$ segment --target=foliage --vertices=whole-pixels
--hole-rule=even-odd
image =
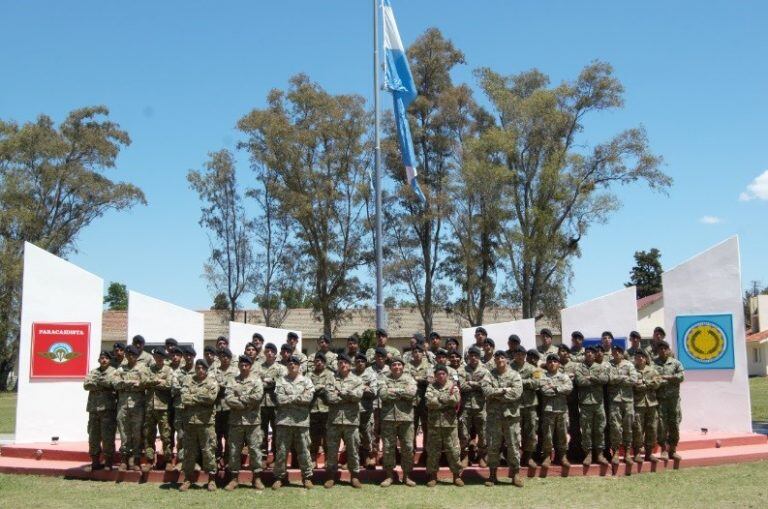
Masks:
[[[107,290],[107,294],[104,298],[104,302],[108,305],[108,310],[127,310],[128,306],[128,294],[126,285],[116,282],[111,282]]]
[[[220,291],[214,298],[213,305],[212,303],[211,310],[226,311],[230,311],[230,302],[228,298],[226,293]]]
[[[630,273],[630,281],[624,286],[636,286],[637,290],[637,298],[639,299],[662,291],[662,275],[663,271],[660,259],[661,253],[657,248],[653,248],[649,251],[637,251],[634,253],[635,263]]]

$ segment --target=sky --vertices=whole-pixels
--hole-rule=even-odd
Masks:
[[[289,77],[303,71],[332,93],[356,93],[372,99],[372,0],[175,2],[21,1],[0,0],[0,119],[27,123],[43,113],[60,122],[74,108],[102,104],[110,109],[110,118],[130,133],[132,144],[123,150],[108,177],[142,187],[149,203],[126,212],[106,214],[81,233],[71,261],[106,280],[122,282],[137,291],[193,309],[207,309],[213,300],[200,273],[210,250],[206,234],[198,224],[201,205],[185,179],[188,170],[201,168],[209,152],[234,147],[241,138],[234,127],[238,119],[255,108],[262,108],[269,89],[286,87]],[[595,225],[581,242],[582,256],[576,260],[568,304],[575,304],[620,289],[628,279],[635,251],[659,248],[664,268],[671,268],[730,236],[739,234],[744,286],[757,279],[768,285],[768,154],[765,149],[768,138],[768,38],[764,34],[768,3],[760,1],[602,1],[392,0],[403,41],[408,45],[429,27],[437,27],[465,53],[467,64],[455,70],[453,80],[476,87],[472,70],[486,66],[507,75],[538,67],[555,83],[575,78],[581,68],[596,58],[611,63],[626,90],[624,109],[587,117],[582,143],[599,144],[624,129],[644,125],[653,151],[664,158],[663,170],[675,180],[667,196],[635,184],[616,191],[622,207],[606,224]],[[247,160],[240,158],[239,175],[248,182]]]

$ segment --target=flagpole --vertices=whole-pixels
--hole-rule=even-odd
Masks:
[[[375,173],[375,253],[376,275],[376,328],[386,328],[383,300],[383,280],[382,211],[381,166],[380,127],[379,118],[380,114],[379,93],[380,88],[379,83],[379,0],[373,0],[373,36],[374,98],[375,144],[374,151]]]

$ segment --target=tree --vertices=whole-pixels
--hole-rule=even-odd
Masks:
[[[653,248],[649,251],[636,251],[634,254],[635,264],[630,273],[630,281],[624,285],[627,287],[636,286],[638,299],[660,292],[662,289],[662,266],[660,260],[661,253],[657,248]]]
[[[362,97],[354,95],[331,95],[303,74],[292,77],[288,91],[272,90],[268,95],[266,108],[254,110],[239,121],[238,127],[248,136],[247,145],[253,163],[270,169],[274,177],[266,181],[268,190],[275,197],[279,214],[290,219],[297,256],[301,257],[301,274],[292,275],[311,281],[312,308],[323,320],[324,333],[330,335],[350,307],[360,300],[370,296],[370,290],[358,278],[356,271],[372,261],[370,226],[366,221],[365,211],[370,197],[369,145],[365,137],[371,120]]]
[[[116,282],[111,282],[107,290],[107,294],[104,298],[104,302],[108,305],[108,310],[127,310],[128,306],[128,295],[126,285]]]
[[[571,275],[571,260],[580,254],[579,243],[592,224],[604,222],[620,204],[611,191],[617,186],[641,182],[656,190],[665,191],[673,181],[659,169],[663,159],[651,152],[643,127],[625,130],[607,141],[590,147],[579,136],[590,113],[619,108],[623,105],[623,86],[613,75],[613,68],[608,63],[594,62],[583,69],[576,80],[551,87],[547,76],[535,69],[512,76],[503,76],[485,67],[476,71],[480,86],[490,101],[495,115],[495,126],[480,135],[486,151],[484,158],[506,167],[511,178],[503,198],[508,205],[509,219],[505,222],[499,240],[511,279],[511,298],[521,307],[524,318],[534,317],[541,312],[553,312],[562,306]]]
[[[213,303],[210,309],[212,310],[225,311],[230,311],[230,302],[226,293],[220,292],[215,295]]]
[[[191,188],[197,192],[202,202],[200,225],[207,229],[211,250],[211,254],[204,266],[204,276],[214,294],[224,293],[227,299],[230,319],[234,321],[239,299],[252,283],[254,261],[251,243],[252,222],[245,214],[242,194],[238,191],[234,159],[227,149],[210,154],[210,160],[205,164],[203,172],[189,171],[187,178]]]
[[[109,210],[125,210],[147,201],[139,187],[125,183],[113,182],[104,175],[104,170],[114,167],[119,151],[130,144],[129,134],[107,119],[109,112],[106,107],[96,106],[73,110],[57,127],[49,116],[40,115],[35,121],[20,125],[12,121],[0,120],[0,373],[7,371],[17,356],[22,261],[24,241],[29,241],[57,256],[65,256],[75,250],[75,243],[81,231]]]

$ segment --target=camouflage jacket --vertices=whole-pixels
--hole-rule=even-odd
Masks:
[[[329,411],[327,397],[327,386],[333,384],[334,378],[334,372],[328,369],[324,369],[321,373],[316,373],[314,369],[309,373],[308,378],[311,380],[314,387],[314,395],[310,407],[310,413],[326,413]]]
[[[373,412],[374,408],[374,403],[377,399],[378,385],[378,375],[368,367],[363,372],[359,374],[353,371],[353,373],[360,378],[363,384],[363,394],[359,404],[360,410],[362,412]]]
[[[578,387],[579,399],[579,405],[592,405],[603,404],[603,386],[607,383],[609,378],[608,371],[605,365],[593,362],[591,366],[584,364],[579,364],[575,372],[575,385]]]
[[[395,421],[397,422],[412,421],[414,417],[413,409],[417,395],[417,384],[411,375],[404,373],[399,378],[393,378],[391,372],[379,379],[379,397],[381,401],[381,421]]]
[[[609,376],[608,387],[608,396],[610,402],[634,402],[633,391],[633,386],[637,379],[637,374],[633,364],[623,358],[618,364],[610,361],[608,371]]]
[[[546,371],[540,381],[542,400],[542,408],[544,412],[561,413],[567,412],[568,408],[567,401],[567,396],[573,391],[573,384],[570,377],[562,371],[559,371],[552,376]]]
[[[543,375],[544,371],[539,368],[535,367],[527,362],[524,362],[522,366],[518,366],[513,360],[508,366],[519,373],[523,384],[523,393],[520,404],[521,408],[527,408],[537,406],[538,404],[537,392],[540,386],[540,382]]]
[[[216,380],[212,376],[208,375],[204,379],[198,380],[195,375],[188,377],[181,389],[181,401],[183,405],[186,424],[201,425],[213,425],[215,421],[215,414],[214,407],[219,390],[219,386]]]
[[[381,386],[382,378],[386,376],[390,373],[390,369],[388,365],[385,364],[380,370],[375,363],[366,368],[366,372],[370,372],[372,377],[373,375],[376,379],[376,389],[375,396],[373,399],[373,408],[377,409],[381,408],[381,400],[378,395],[379,389]]]
[[[571,362],[580,363],[584,363],[585,354],[584,353],[584,348],[583,346],[578,349],[577,350],[572,348],[570,356]]]
[[[154,365],[154,361],[153,356],[146,352],[143,349],[137,359],[137,364],[141,364],[148,368]]]
[[[634,386],[634,402],[636,408],[658,406],[657,394],[657,390],[661,385],[662,381],[655,367],[651,365],[646,365],[642,371],[636,370],[637,376]]]
[[[84,388],[88,393],[86,412],[98,412],[115,410],[116,404],[116,394],[113,386],[115,369],[109,365],[104,371],[99,367],[91,370],[84,380]]]
[[[542,343],[541,345],[537,345],[537,351],[540,353],[542,360],[546,361],[546,356],[550,354],[558,355],[558,349],[556,345],[552,344],[548,347],[546,349]]]
[[[364,382],[361,378],[350,372],[345,379],[336,373],[333,379],[326,387],[326,391],[329,408],[328,419],[328,425],[359,425],[360,403],[362,399],[365,386]]]
[[[267,366],[266,361],[260,365],[259,376],[261,377],[264,389],[264,399],[263,406],[268,408],[277,407],[277,399],[275,389],[277,380],[281,378],[287,374],[287,369],[283,365],[276,361]]]
[[[661,385],[657,391],[657,398],[661,400],[672,399],[677,399],[680,395],[680,385],[684,380],[684,369],[680,361],[670,356],[665,362],[658,358],[654,361],[654,366],[661,377],[668,376],[673,377],[668,380],[662,380]]]
[[[310,407],[314,394],[314,387],[310,379],[298,373],[295,379],[291,380],[287,375],[278,378],[276,382],[275,392],[277,401],[276,420],[277,425],[296,427],[309,427],[309,419]]]
[[[336,374],[337,368],[337,361],[338,357],[336,353],[329,350],[328,352],[323,352],[326,360],[326,368]]]
[[[429,428],[455,428],[457,425],[457,410],[460,400],[460,388],[449,379],[442,387],[436,382],[430,383],[426,391],[425,399],[428,412],[428,424]]]
[[[173,403],[171,393],[174,373],[170,366],[153,364],[148,370],[149,378],[147,384],[146,402],[147,410],[168,410]]]
[[[148,368],[142,365],[137,362],[131,369],[128,364],[122,365],[115,371],[114,380],[114,386],[117,391],[119,407],[132,408],[139,406],[144,407],[145,403],[145,392],[146,384],[149,378]]]
[[[418,365],[415,365],[411,362],[404,365],[404,372],[410,375],[417,382],[417,395],[416,406],[424,408],[425,403],[424,398],[427,387],[433,374],[433,367],[427,360],[425,356]]]
[[[225,393],[228,386],[239,374],[239,370],[236,366],[231,364],[225,371],[220,364],[216,368],[210,369],[208,376],[214,378],[219,386],[219,390],[215,406],[215,412],[231,410],[225,400]]]
[[[485,398],[486,406],[487,420],[507,418],[519,419],[520,415],[520,403],[523,392],[523,383],[519,373],[508,366],[504,373],[500,373],[497,368],[492,369],[484,379],[482,383],[482,388]]]
[[[369,348],[366,352],[366,356],[368,364],[371,365],[374,363],[375,357],[375,347],[373,348]],[[384,348],[385,348],[387,352],[389,357],[396,355],[400,353],[398,349],[387,344]]]
[[[260,418],[260,410],[264,394],[263,386],[260,376],[252,374],[243,380],[239,374],[226,385],[224,400],[228,409],[230,409],[229,425],[259,425],[261,421]]]
[[[462,408],[472,410],[483,410],[485,405],[485,399],[482,390],[482,381],[489,373],[487,369],[479,362],[477,367],[473,369],[467,363],[459,371],[459,382],[462,398]]]
[[[181,399],[181,390],[188,378],[194,376],[194,367],[186,369],[182,363],[176,370],[173,370],[171,390],[174,408],[178,410],[183,410],[183,405]]]

